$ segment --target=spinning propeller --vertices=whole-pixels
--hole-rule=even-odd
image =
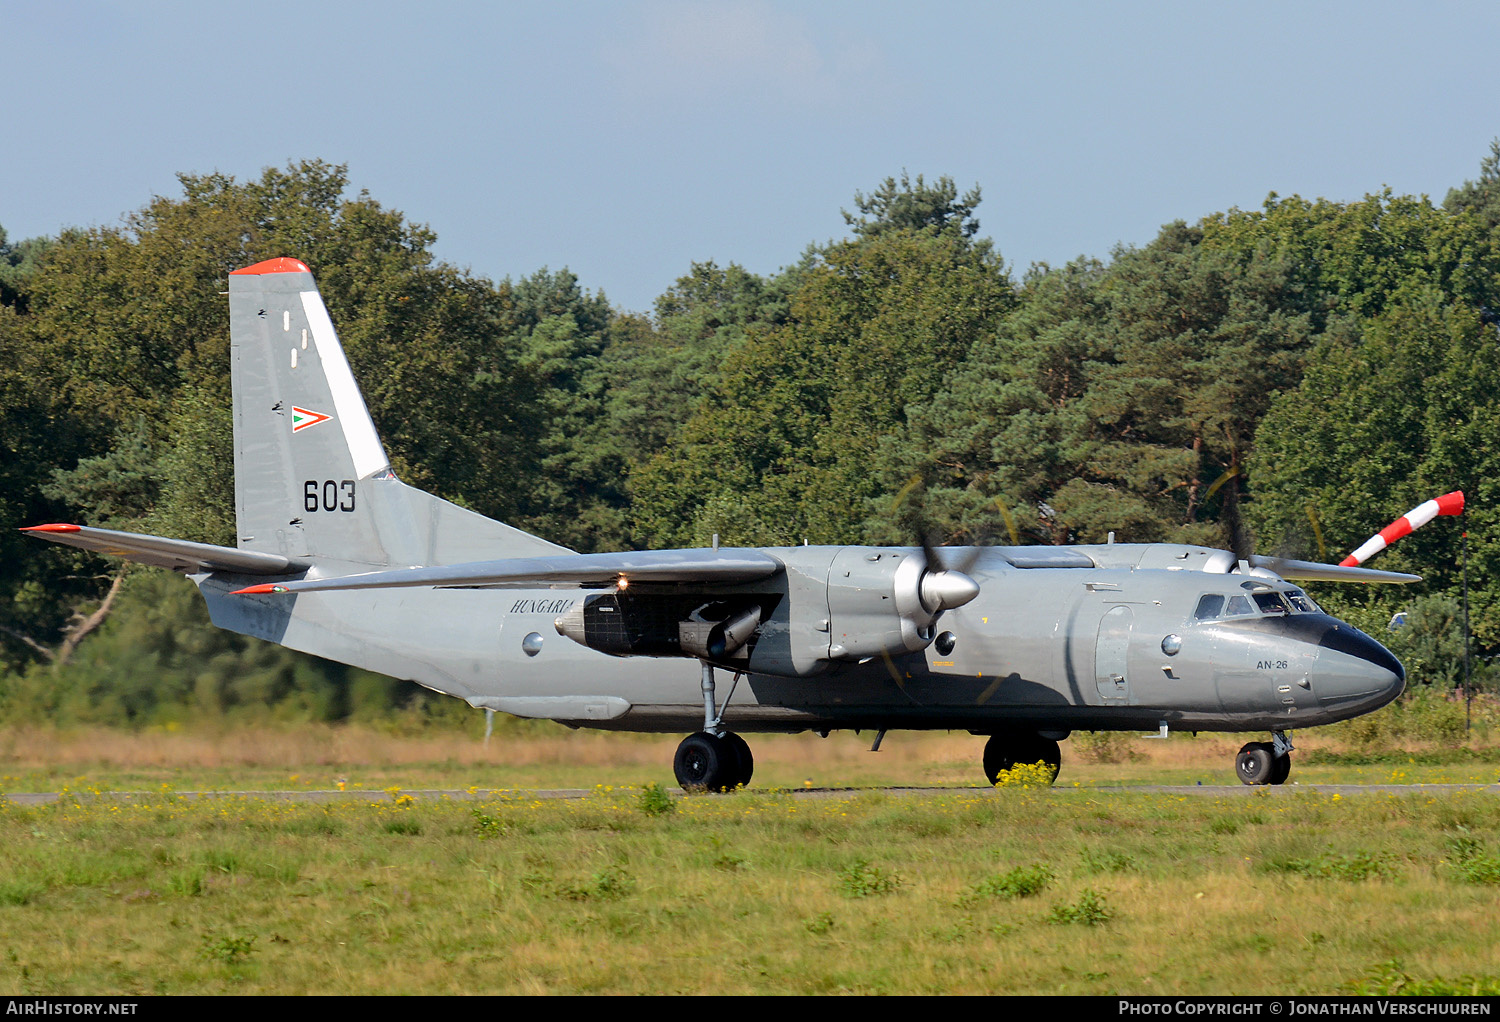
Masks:
[[[967,572],[978,555],[978,547],[961,551],[936,545],[931,541],[936,532],[928,523],[922,496],[925,492],[925,481],[920,475],[914,477],[897,495],[893,508],[900,516],[904,525],[916,538],[920,553],[907,556],[897,574],[895,596],[898,612],[915,626],[924,646],[933,638],[936,621],[944,611],[958,608],[972,601],[980,593],[980,586]]]

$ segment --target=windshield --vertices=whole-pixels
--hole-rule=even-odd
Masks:
[[[1284,591],[1262,588],[1247,595],[1210,593],[1201,595],[1193,616],[1196,621],[1205,621],[1256,615],[1280,615],[1322,612],[1313,600],[1300,590],[1292,589]]]
[[[1308,596],[1300,590],[1292,589],[1283,594],[1288,598],[1294,610],[1305,613],[1322,613],[1321,608]]]
[[[1290,613],[1290,607],[1277,592],[1258,592],[1252,595],[1258,608],[1263,613],[1278,614],[1285,614]]]

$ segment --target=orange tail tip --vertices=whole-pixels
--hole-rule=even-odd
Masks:
[[[31,532],[39,532],[68,533],[81,531],[81,527],[73,524],[51,523],[53,524],[45,524],[29,527],[23,527],[18,531]]]
[[[253,265],[232,271],[231,274],[249,274],[306,273],[310,272],[309,268],[299,260],[287,257],[279,257],[260,262]]]
[[[230,595],[268,594],[288,592],[284,586],[273,584],[258,584],[231,592]]]

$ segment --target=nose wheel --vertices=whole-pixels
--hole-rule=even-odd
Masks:
[[[1292,745],[1283,733],[1277,731],[1274,742],[1254,742],[1245,744],[1237,755],[1235,763],[1237,775],[1244,785],[1285,785],[1290,773]]]

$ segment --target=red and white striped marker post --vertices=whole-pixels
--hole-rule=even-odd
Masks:
[[[1455,491],[1423,503],[1394,521],[1368,540],[1342,561],[1339,566],[1357,566],[1392,543],[1424,525],[1437,516],[1453,516],[1462,514],[1464,510],[1464,495],[1462,491]]]

